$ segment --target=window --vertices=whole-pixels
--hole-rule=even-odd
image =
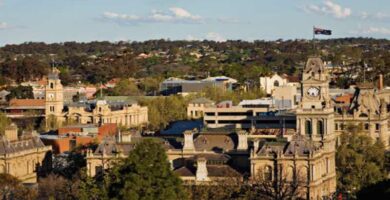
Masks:
[[[376,131],[379,131],[380,127],[380,124],[377,123],[375,127]]]
[[[270,166],[266,166],[264,170],[264,180],[271,181],[272,181],[272,177],[273,179],[272,174],[273,174],[272,171],[272,167]]]
[[[324,124],[322,120],[319,120],[317,123],[317,133],[321,135],[321,136],[324,135]]]
[[[54,112],[55,111],[54,106],[50,106],[50,112]]]
[[[369,129],[369,124],[367,123],[364,124],[364,129],[367,130]]]
[[[281,84],[278,83],[280,82],[276,80],[275,82],[274,80],[274,86],[277,87]]]
[[[312,122],[310,120],[306,120],[305,125],[305,133],[306,135],[310,135],[311,137],[312,133]]]
[[[53,89],[54,88],[54,84],[52,83],[50,83],[50,88]]]
[[[335,123],[335,130],[338,130],[338,123]]]

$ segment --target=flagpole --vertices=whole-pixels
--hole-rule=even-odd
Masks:
[[[313,48],[313,52],[314,56],[316,55],[315,46],[315,26],[313,26],[312,32],[313,36],[312,41]]]

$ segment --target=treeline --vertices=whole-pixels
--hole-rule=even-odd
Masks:
[[[277,72],[292,75],[298,75],[301,68],[309,55],[317,54],[337,65],[354,67],[355,72],[361,75],[363,67],[372,68],[366,75],[366,80],[375,79],[378,73],[383,73],[388,79],[390,60],[390,41],[366,38],[345,38],[341,39],[321,40],[315,41],[316,50],[313,49],[312,41],[302,40],[255,41],[251,42],[237,40],[224,42],[204,41],[183,41],[153,40],[142,42],[120,42],[116,43],[104,42],[77,43],[71,42],[47,44],[43,43],[26,43],[18,45],[6,45],[0,49],[0,79],[4,84],[8,81],[15,81],[19,82],[40,77],[46,74],[50,66],[59,66],[64,84],[71,84],[79,81],[94,84],[107,81],[113,78],[125,78],[132,77],[136,78],[153,77],[160,79],[172,76],[201,78],[210,75],[225,75],[239,80],[240,83],[255,86],[259,76]],[[354,83],[353,77],[346,76],[336,84],[343,86]]]

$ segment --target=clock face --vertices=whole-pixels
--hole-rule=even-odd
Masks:
[[[319,96],[320,90],[319,89],[315,87],[312,87],[307,90],[307,95],[312,97],[316,97]]]

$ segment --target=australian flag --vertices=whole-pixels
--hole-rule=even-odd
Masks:
[[[325,35],[331,35],[332,33],[332,31],[330,30],[323,29],[314,27],[313,30],[314,34],[316,35],[320,34]]]

